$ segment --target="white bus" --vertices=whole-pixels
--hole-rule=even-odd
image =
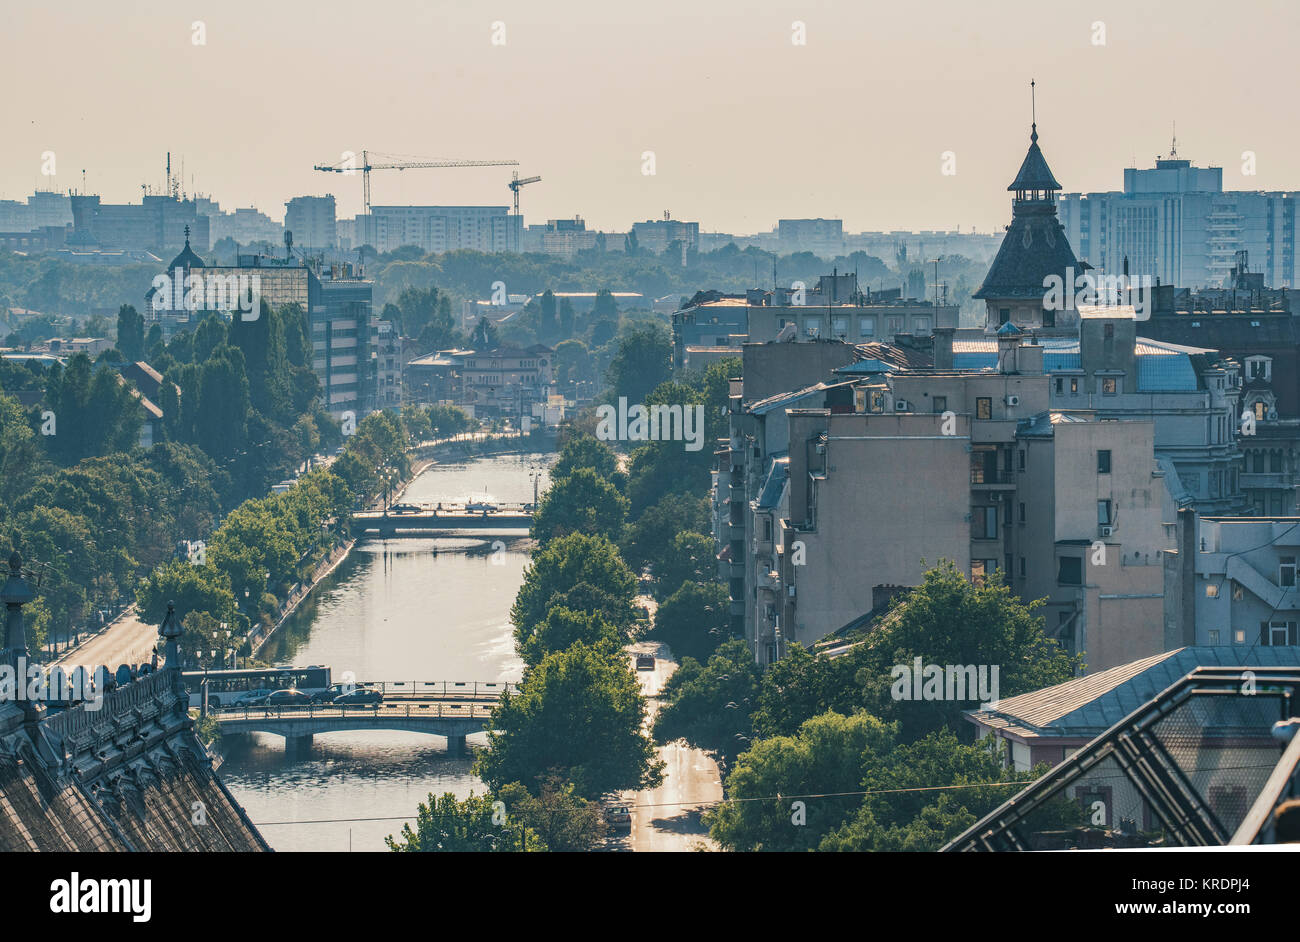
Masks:
[[[216,709],[233,705],[242,696],[254,691],[272,691],[291,688],[313,695],[331,687],[331,669],[325,666],[293,667],[279,667],[232,670],[186,671],[182,674],[189,696],[190,708],[201,708],[204,679],[207,681],[209,707]]]

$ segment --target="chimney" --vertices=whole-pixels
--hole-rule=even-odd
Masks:
[[[934,327],[932,331],[932,345],[934,368],[938,370],[954,370],[953,341],[955,330],[949,327]]]
[[[1021,345],[1016,352],[1016,362],[1019,373],[1037,375],[1042,373],[1044,368],[1044,347],[1031,341]]]

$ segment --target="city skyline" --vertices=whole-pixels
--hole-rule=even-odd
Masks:
[[[1142,12],[1103,2],[1087,15],[1041,10],[1018,1],[994,13],[941,2],[920,25],[910,13],[771,3],[742,17],[700,13],[677,1],[646,10],[612,10],[574,3],[559,17],[507,2],[494,11],[426,11],[408,2],[391,3],[372,18],[304,18],[300,9],[261,8],[238,1],[208,13],[180,14],[149,2],[113,14],[77,2],[68,10],[16,10],[13,34],[30,38],[4,60],[12,84],[68,57],[80,106],[68,107],[67,82],[28,82],[28,93],[4,105],[13,134],[0,176],[0,198],[19,200],[36,188],[96,192],[107,202],[139,202],[143,183],[160,192],[167,150],[185,191],[213,196],[227,211],[252,204],[276,219],[293,196],[333,193],[342,219],[360,212],[362,180],[327,176],[311,168],[363,149],[441,158],[518,160],[520,173],[544,178],[522,194],[522,213],[533,222],[581,214],[590,227],[614,232],[664,213],[701,222],[702,231],[763,233],[783,217],[841,218],[846,232],[909,229],[998,231],[1005,223],[1005,172],[1025,146],[1031,118],[1028,81],[1037,80],[1038,127],[1044,151],[1068,192],[1120,190],[1124,166],[1148,167],[1168,152],[1176,121],[1180,156],[1200,166],[1223,166],[1225,189],[1289,189],[1297,176],[1295,135],[1264,96],[1252,96],[1187,63],[1212,54],[1219,62],[1249,55],[1257,88],[1285,82],[1285,29],[1258,31],[1259,16],[1293,25],[1295,11],[1260,1],[1232,20],[1194,14],[1209,4],[1157,4]],[[511,201],[504,167],[375,173],[374,205],[504,205]],[[319,82],[320,62],[345,62],[366,60],[369,79]],[[1189,32],[1177,49],[1158,42],[1166,18],[1178,15]],[[113,34],[134,36],[152,55],[133,58],[129,45],[101,46],[112,16]],[[698,60],[700,69],[657,70],[670,48],[675,62]],[[1255,154],[1255,176],[1242,173],[1246,151]],[[382,57],[363,55],[372,43],[387,43]],[[654,151],[654,175],[644,175],[645,152]],[[910,54],[923,41],[928,54],[923,64]],[[57,174],[44,176],[51,151]]]

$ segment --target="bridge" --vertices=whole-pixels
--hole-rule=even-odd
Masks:
[[[293,705],[211,707],[208,712],[219,719],[223,733],[265,732],[285,737],[287,750],[306,747],[317,733],[356,730],[393,730],[419,732],[446,737],[450,754],[462,753],[466,735],[489,729],[492,709],[504,691],[516,692],[517,686],[507,683],[459,682],[376,682],[357,685],[380,690],[384,697],[381,703],[337,706],[329,703]]]
[[[445,503],[435,506],[419,505],[419,511],[368,511],[351,514],[352,530],[357,536],[376,535],[386,538],[426,535],[431,532],[466,530],[474,531],[508,529],[530,529],[533,517],[533,507],[528,504],[493,504],[490,509],[471,509],[471,505]]]

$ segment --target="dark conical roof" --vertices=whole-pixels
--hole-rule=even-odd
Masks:
[[[183,249],[172,261],[169,266],[169,271],[178,268],[190,269],[197,268],[204,268],[205,264],[201,258],[193,251],[187,238]]]
[[[1063,188],[1054,177],[1037,143],[1038,137],[1035,124],[1032,129],[1030,147],[1015,179],[1008,187],[1008,191],[1049,190],[1058,191]]]

